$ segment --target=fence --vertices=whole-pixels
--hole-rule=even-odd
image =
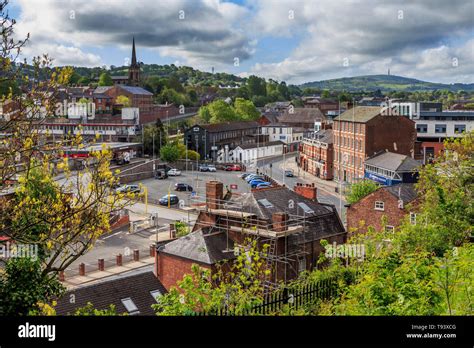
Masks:
[[[284,305],[288,305],[292,309],[297,310],[301,307],[316,300],[327,300],[338,295],[339,290],[337,277],[320,280],[309,284],[289,288],[285,287],[265,296],[263,303],[244,310],[237,314],[231,309],[225,306],[209,312],[195,312],[191,315],[198,316],[219,316],[250,315],[268,315],[282,310]]]

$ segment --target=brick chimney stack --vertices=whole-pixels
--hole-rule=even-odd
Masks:
[[[306,184],[298,183],[294,187],[294,191],[299,195],[308,199],[315,201],[317,201],[317,188],[316,188],[314,183],[310,184]]]
[[[278,232],[287,230],[287,222],[289,217],[287,213],[283,212],[277,212],[272,214],[272,221],[273,225],[272,226],[273,230]]]
[[[221,202],[223,199],[223,183],[216,181],[213,180],[206,183],[206,203],[208,208],[211,209],[219,209],[221,204]]]

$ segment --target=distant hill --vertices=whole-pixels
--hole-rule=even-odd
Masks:
[[[433,83],[405,77],[392,75],[367,75],[365,76],[360,76],[334,79],[310,82],[299,85],[300,88],[313,88],[335,90],[358,91],[375,91],[380,89],[382,92],[395,91],[407,91],[405,92],[439,90],[446,89],[454,92],[459,90],[470,91],[474,91],[474,83],[468,84],[463,84],[459,83],[453,84]]]

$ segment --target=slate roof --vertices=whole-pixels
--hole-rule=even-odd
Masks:
[[[108,309],[110,304],[115,305],[117,314],[127,313],[127,309],[124,306],[121,300],[127,298],[131,299],[137,307],[139,311],[139,315],[156,315],[150,305],[156,304],[156,301],[150,293],[150,291],[159,290],[161,294],[165,294],[166,290],[159,280],[155,276],[152,271],[152,267],[145,267],[140,273],[124,274],[115,277],[107,278],[93,284],[68,291],[61,298],[57,300],[56,313],[59,315],[64,315],[73,314],[76,308],[87,306],[87,302],[91,302],[96,309]],[[70,295],[75,295],[75,303],[70,303]]]
[[[365,164],[392,171],[397,172],[412,172],[417,168],[421,166],[421,163],[408,156],[400,154],[389,152],[384,151],[375,155],[370,158],[365,160]]]
[[[283,142],[278,140],[279,141],[274,141],[263,143],[255,143],[241,144],[237,146],[236,145],[236,149],[238,147],[242,149],[250,149],[259,147],[272,146],[278,145],[282,145],[284,144]]]
[[[339,116],[334,119],[337,121],[353,121],[361,123],[365,123],[369,121],[373,118],[377,116],[382,112],[382,108],[378,106],[356,106],[355,108],[351,108],[346,111]]]
[[[109,90],[110,89],[114,87],[112,86],[99,86],[94,90],[93,94],[102,94]]]
[[[323,130],[323,129],[315,133],[312,133],[310,137],[309,138],[311,139],[318,140],[322,143],[331,144],[333,143],[333,130],[331,129],[327,129]]]
[[[320,215],[330,214],[333,210],[329,207],[301,196],[286,187],[275,187],[275,188],[260,190],[249,193],[246,193],[235,199],[236,202],[241,202],[245,212],[254,213],[260,218],[265,219],[271,219],[273,213],[280,212],[286,212],[291,215],[304,216],[304,210],[296,203],[305,203],[310,209],[314,211],[314,214],[306,214],[306,217]],[[266,207],[258,201],[263,199],[266,199],[271,203],[272,207]],[[290,201],[294,203],[290,208]]]
[[[125,75],[114,75],[116,76],[111,76],[111,79],[114,80],[128,80],[129,77]]]
[[[417,192],[413,183],[403,183],[395,185],[383,187],[379,189],[384,189],[396,197],[402,200],[405,204],[410,202],[416,199],[418,195],[417,196]]]
[[[277,111],[265,111],[264,113],[263,111],[262,117],[264,117],[271,123],[268,125],[278,124],[279,121],[278,118],[279,117],[281,113]]]
[[[214,124],[205,125],[201,125],[201,127],[205,129],[209,132],[219,132],[236,130],[240,130],[253,128],[257,128],[259,125],[257,122],[253,121],[240,121],[236,122],[229,122]]]
[[[223,260],[235,259],[233,251],[233,242],[230,238],[227,246],[227,238],[225,232],[218,232],[208,233],[209,229],[203,228],[159,247],[158,252],[176,256],[177,256],[204,264],[211,265]],[[224,251],[228,248],[230,251]]]
[[[116,86],[132,94],[137,95],[148,95],[152,96],[154,94],[140,87],[123,85]]]
[[[281,115],[278,119],[280,123],[313,123],[316,121],[324,121],[326,118],[322,112],[317,108],[294,108],[292,114],[287,111]]]

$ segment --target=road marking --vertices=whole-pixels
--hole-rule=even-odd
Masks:
[[[106,237],[103,237],[102,240],[104,240],[117,235],[123,233],[123,231],[118,231],[120,232],[117,232],[113,234]]]

